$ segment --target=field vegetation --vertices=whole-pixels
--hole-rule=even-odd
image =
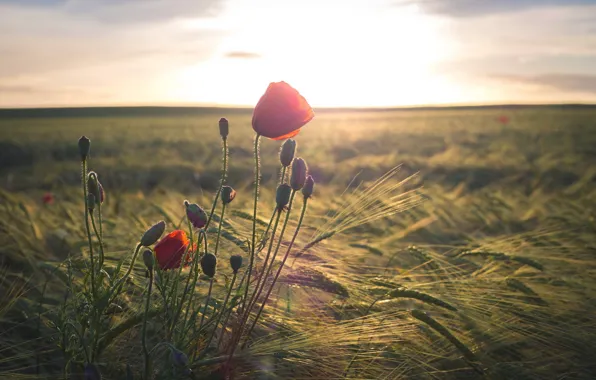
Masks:
[[[229,361],[223,360],[228,334],[217,332],[209,349],[210,329],[191,330],[197,321],[188,316],[183,328],[173,322],[166,306],[179,301],[191,268],[170,279],[181,284],[168,301],[156,288],[148,294],[148,272],[139,257],[117,301],[105,311],[95,337],[80,330],[98,305],[83,300],[88,282],[89,243],[85,226],[78,139],[83,134],[91,139],[89,169],[96,172],[106,193],[102,211],[102,242],[93,237],[92,247],[105,249],[106,278],[123,262],[125,268],[145,230],[161,219],[166,222],[166,233],[178,228],[188,230],[184,200],[209,210],[220,185],[222,147],[218,126],[220,116],[229,119],[227,182],[238,194],[226,208],[211,299],[203,309],[211,278],[202,274],[189,295],[197,316],[227,315],[224,303],[233,275],[228,260],[231,255],[243,255],[242,277],[246,270],[252,224],[254,168],[251,109],[102,109],[0,112],[0,379],[64,378],[83,373],[90,354],[80,348],[92,346],[94,364],[105,379],[140,378],[145,371],[143,336],[151,348],[154,378],[216,378],[227,363],[234,378],[277,379],[483,379],[596,379],[596,109],[588,107],[497,107],[428,110],[323,110],[296,136],[298,156],[305,159],[316,184],[301,228],[280,277],[248,343]],[[258,232],[264,233],[275,205],[275,189],[280,177],[279,142],[263,139],[260,145],[262,178]],[[280,246],[285,253],[297,224],[303,196],[299,196]],[[233,313],[243,293],[234,289],[226,307]],[[213,223],[206,233],[216,237],[220,223]],[[263,263],[264,251],[255,261]],[[219,222],[219,205],[214,220]]]

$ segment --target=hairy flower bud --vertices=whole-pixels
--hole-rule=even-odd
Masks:
[[[294,158],[295,153],[297,144],[295,140],[291,139],[287,139],[282,145],[280,153],[280,161],[283,166],[286,167],[290,166],[291,163]]]
[[[277,208],[278,210],[282,210],[288,205],[292,190],[292,189],[289,185],[285,184],[282,184],[278,186],[276,194],[276,200]]]
[[[223,186],[221,190],[221,199],[224,204],[228,204],[235,198],[236,194],[236,192],[232,187],[228,186]]]
[[[97,173],[91,171],[88,175],[88,180],[87,184],[89,193],[93,194],[95,197],[95,201],[98,205],[104,203],[104,191],[102,186],[98,179]]]
[[[227,119],[225,118],[221,118],[219,121],[219,129],[221,137],[225,140],[227,137],[229,133],[229,124]]]
[[[154,225],[148,229],[146,231],[141,238],[140,243],[143,246],[147,247],[152,245],[157,242],[157,240],[161,237],[165,230],[166,224],[163,220]]]
[[[302,189],[302,193],[305,199],[307,199],[311,197],[313,193],[314,189],[314,180],[310,174],[306,179],[304,186]]]
[[[87,380],[101,380],[102,376],[99,370],[95,365],[91,363],[87,363],[84,368],[84,379]]]
[[[172,355],[172,359],[175,364],[176,365],[180,367],[186,367],[188,364],[188,358],[186,354],[178,349],[172,348],[171,351]]]
[[[300,190],[304,185],[306,180],[307,174],[307,166],[305,161],[301,158],[296,158],[293,162],[292,167],[292,171],[290,179],[290,184],[293,190]]]
[[[243,262],[242,256],[238,255],[232,255],[230,258],[230,265],[235,275],[241,267],[242,265],[242,260]]]
[[[143,252],[143,261],[148,270],[152,270],[154,266],[154,261],[155,263],[153,252],[150,250],[148,249]]]
[[[208,217],[205,211],[201,207],[194,203],[190,204],[185,200],[186,212],[187,217],[191,223],[195,228],[200,229],[206,225]]]
[[[81,136],[81,137],[78,141],[78,147],[81,158],[84,162],[86,160],[89,154],[90,150],[90,139],[89,139],[85,136]]]
[[[216,269],[217,260],[216,256],[210,253],[206,253],[201,259],[200,263],[202,270],[204,274],[211,278],[214,277]]]

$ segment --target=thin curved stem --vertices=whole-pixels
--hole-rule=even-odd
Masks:
[[[96,228],[92,211],[90,215],[94,231],[98,239],[100,246],[100,250],[98,258],[97,272],[99,273],[103,265],[104,260],[104,256],[103,237],[102,225],[101,204],[102,204],[101,197],[102,192],[100,187],[98,178],[95,172],[89,173],[94,179],[97,185],[95,191],[98,195],[99,199],[95,199],[98,212],[99,230]]]
[[[213,276],[210,281],[210,283],[208,293],[206,298],[205,305],[202,315],[201,320],[199,326],[199,331],[202,327],[204,322],[205,316],[207,313],[207,308],[210,300],[212,289],[213,283],[214,281]]]
[[[145,359],[144,374],[144,379],[149,379],[150,365],[150,353],[147,348],[146,337],[146,332],[148,315],[150,303],[150,299],[152,290],[153,278],[153,268],[149,270],[149,282],[147,294],[147,298],[145,306],[145,310],[143,322],[142,333],[142,343],[143,351]]]
[[[238,329],[235,333],[233,339],[234,343],[232,345],[232,354],[242,337],[244,328],[248,320],[250,315],[250,311],[256,302],[256,295],[264,276],[268,261],[271,252],[276,230],[278,225],[281,214],[281,210],[277,210],[276,217],[272,234],[268,250],[263,266],[263,271],[259,277],[253,293],[250,300],[246,305],[246,309],[243,309],[242,317],[241,317]],[[247,283],[247,287],[250,285]]]
[[[204,352],[206,352],[209,347],[216,332],[218,326],[224,313],[225,313],[225,306],[226,308],[228,302],[235,282],[237,277],[237,273],[234,273],[232,280],[225,299],[220,312],[213,328],[213,330],[209,339],[206,345],[205,346]],[[220,341],[222,336],[224,332],[222,329],[222,333],[220,336]],[[199,356],[200,360],[201,356]]]
[[[98,206],[98,214],[99,230],[100,250],[99,269],[100,271],[103,266],[105,255],[104,256],[103,238],[103,228],[102,209],[101,202]]]
[[[227,138],[222,138],[223,147],[222,170],[220,185],[213,201],[212,207],[207,221],[205,227],[204,227],[206,231],[209,226],[211,221],[217,204],[219,199],[222,188],[225,184],[227,175],[227,161],[228,155]]]
[[[226,203],[222,203],[222,210],[218,228],[218,231],[216,239],[214,251],[214,255],[217,256],[220,238],[221,234],[222,226],[224,222],[224,218],[226,207]]]
[[[171,325],[171,333],[172,333],[180,316],[181,315],[185,300],[190,288],[190,281],[192,277],[191,275],[195,265],[193,264],[193,268],[189,271],[183,293],[179,304]],[[192,225],[189,219],[188,221],[189,233],[189,245],[188,254],[189,256],[192,249],[193,245],[193,240]],[[187,262],[187,257],[186,254],[181,265],[181,269],[183,266],[183,264]],[[197,251],[195,254],[195,261],[197,260],[198,252],[198,243],[197,246]]]
[[[137,257],[141,247],[142,247],[140,243],[136,246],[129,268],[125,274],[125,275],[116,282],[113,287],[109,298],[110,299],[117,293],[132,271],[133,268]]]
[[[271,253],[275,236],[281,215],[281,211],[278,209],[274,225],[271,238],[269,242],[269,246],[267,252],[263,265],[261,274],[258,277],[257,283],[250,299],[247,305],[246,310],[243,310],[243,319],[242,326],[246,323],[245,321],[249,318],[250,312],[253,306],[256,301],[257,294],[262,282],[265,281],[265,273],[268,266],[269,260]]]
[[[260,284],[260,288],[255,291],[256,295],[254,298],[253,303],[249,305],[249,311],[258,301],[258,299],[266,285],[266,281],[270,274],[276,259],[289,219],[291,211],[294,198],[296,192],[294,189],[291,194],[291,195],[287,212],[285,218],[276,246],[274,253],[269,263],[268,268],[266,265],[263,269],[264,273],[263,280]]]
[[[202,239],[203,239],[204,249],[204,254],[207,254],[207,236],[205,231],[202,228],[198,233],[199,235],[197,245],[198,245],[197,249],[196,258],[194,263],[194,272],[193,285],[192,287],[193,291],[190,296],[185,313],[185,331],[187,330],[188,326],[186,326],[189,322],[189,318],[190,306],[192,305],[199,273],[199,247]]]
[[[280,185],[284,183],[285,181],[286,174],[287,168],[286,166],[282,166],[282,169],[280,177]]]
[[[260,136],[258,133],[255,137],[254,149],[255,165],[255,173],[254,196],[253,221],[252,228],[252,237],[250,259],[247,278],[246,286],[244,295],[242,303],[242,310],[245,310],[246,303],[248,296],[252,271],[253,269],[255,252],[256,236],[256,225],[258,206],[259,183],[260,179],[260,173],[259,175],[260,165],[259,148]]]
[[[291,250],[300,230],[307,207],[308,198],[305,198],[304,201],[300,217],[295,231],[291,241],[287,249],[281,264],[280,265],[277,272],[259,310],[253,323],[248,331],[247,335],[247,339],[242,347],[244,347],[249,340],[250,339],[250,335],[256,324],[264,308],[278,278],[283,268]]]
[[[98,272],[101,271],[103,260],[104,254],[103,241],[101,237],[101,231],[99,231],[97,227],[93,216],[93,212],[90,213],[90,217],[92,224],[92,225],[94,232],[98,238],[99,243],[100,251],[98,266]]]
[[[264,240],[266,236],[270,229],[274,219],[277,213],[277,208],[275,207],[272,214],[269,222],[266,228],[266,229],[259,240],[259,248],[263,248],[266,243],[264,243]]]
[[[95,278],[94,257],[90,226],[89,223],[89,212],[87,196],[87,163],[86,159],[82,159],[82,185],[83,189],[84,209],[85,224],[88,241],[90,252],[91,281],[91,287],[93,296],[96,297],[95,282]]]

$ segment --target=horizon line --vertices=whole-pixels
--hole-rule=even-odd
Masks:
[[[523,107],[545,107],[568,106],[583,106],[587,107],[596,106],[596,102],[559,102],[555,103],[531,102],[506,102],[502,103],[448,103],[393,106],[325,106],[319,107],[313,106],[313,110],[330,111],[378,111],[401,110],[432,109],[475,108]],[[0,107],[0,111],[21,110],[19,111],[36,110],[51,110],[104,109],[148,108],[157,109],[215,109],[246,110],[253,109],[255,106],[241,105],[201,104],[195,104],[182,103],[178,104],[136,104],[125,105],[121,104],[113,105],[77,105],[69,106],[65,105],[45,106],[24,106]]]

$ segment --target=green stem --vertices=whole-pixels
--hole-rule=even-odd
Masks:
[[[248,331],[247,335],[247,339],[242,347],[244,347],[250,338],[250,335],[254,328],[264,308],[278,278],[283,268],[291,250],[300,230],[301,225],[307,208],[307,202],[308,198],[305,197],[301,213],[296,229],[282,261],[266,295],[253,323]]]
[[[129,268],[123,277],[116,282],[112,288],[111,293],[109,299],[111,300],[113,296],[115,296],[120,290],[126,280],[132,271],[133,268],[137,257],[141,247],[142,247],[140,243],[136,246]]]
[[[229,300],[231,293],[232,290],[237,277],[237,273],[234,273],[232,280],[225,299],[220,312],[213,328],[213,330],[209,339],[206,345],[203,353],[199,358],[206,353],[206,352],[209,347],[216,332],[218,326],[224,313],[225,313],[225,308]],[[223,329],[222,332],[220,336],[220,340],[224,333]]]
[[[104,254],[103,239],[103,219],[101,215],[101,202],[97,207],[97,220],[99,223],[99,242],[101,250],[99,253],[100,253],[99,260],[99,271],[103,267],[103,263],[105,258]]]
[[[169,298],[172,303],[171,308],[169,308],[175,312],[171,315],[170,324],[168,330],[167,340],[170,340],[175,327],[177,321],[179,308],[182,304],[180,303],[179,307],[177,306],[178,292],[178,287],[180,283],[180,280],[184,266],[188,259],[192,245],[191,241],[188,246],[187,246],[183,255],[177,272],[173,279],[173,284],[169,293]],[[188,276],[190,278],[190,272]],[[185,297],[183,293],[183,298]],[[188,283],[188,277],[187,280]]]
[[[207,314],[207,310],[208,304],[210,300],[212,289],[213,284],[214,280],[215,279],[211,278],[208,292],[205,303],[205,307],[204,308],[199,326],[199,331],[202,327],[204,322],[205,315]]]
[[[277,213],[277,208],[274,208],[274,209],[269,222],[264,233],[262,234],[260,239],[259,248],[260,248],[265,245],[264,240],[266,236],[269,231],[275,217]]]
[[[223,337],[225,334],[226,329],[230,316],[231,315],[233,311],[233,307],[231,308],[230,308],[229,312],[226,313],[226,317],[222,325],[222,331],[218,341],[217,348],[218,351],[220,346],[223,341]]]
[[[182,312],[184,306],[184,302],[188,293],[190,290],[190,281],[192,277],[191,275],[196,267],[196,261],[198,260],[199,248],[199,242],[197,242],[197,250],[195,253],[193,264],[189,272],[181,300],[179,304],[178,309],[174,317],[174,321],[171,326],[175,326]],[[189,237],[190,241],[189,245],[192,249],[193,243],[193,233],[191,221],[187,219],[189,231]],[[184,328],[180,330],[184,331]]]
[[[224,218],[226,207],[226,203],[222,203],[222,210],[220,219],[218,227],[218,231],[214,250],[214,255],[217,256],[220,238],[221,234],[222,226],[224,222]]]
[[[276,217],[269,246],[265,260],[263,264],[263,270],[257,281],[254,292],[253,292],[249,302],[246,304],[246,308],[242,310],[242,314],[239,325],[238,330],[234,334],[233,341],[236,342],[232,345],[234,350],[237,343],[241,340],[245,325],[248,321],[250,315],[250,311],[256,302],[255,296],[256,296],[262,280],[264,280],[264,276],[265,272],[271,252],[273,243],[281,214],[281,210],[276,210]],[[246,285],[247,287],[251,284],[248,281]]]
[[[103,243],[100,230],[99,232],[95,222],[93,215],[94,216],[93,212],[92,211],[89,215],[92,223],[93,230],[99,241],[100,253],[98,265],[98,272],[100,272],[102,267],[103,260],[104,254],[104,250]],[[101,229],[101,224],[100,227]]]
[[[153,269],[149,269],[149,282],[147,294],[147,298],[145,306],[145,310],[143,322],[142,333],[142,345],[145,359],[144,374],[143,378],[147,380],[149,379],[150,365],[150,354],[147,348],[146,338],[147,318],[149,310],[150,302],[150,298],[152,289],[153,279]]]
[[[243,310],[243,321],[242,326],[247,322],[245,322],[249,317],[250,311],[252,307],[256,301],[257,294],[262,282],[265,281],[265,273],[268,266],[270,256],[275,238],[275,234],[278,226],[281,214],[281,210],[277,210],[276,220],[275,221],[268,249],[263,265],[261,274],[259,275],[255,289],[247,305],[246,310]]]
[[[253,222],[252,227],[252,238],[250,258],[247,280],[246,285],[245,292],[242,303],[242,310],[244,310],[246,305],[246,301],[248,297],[248,292],[250,284],[252,270],[253,270],[255,252],[256,234],[256,225],[258,206],[259,182],[260,178],[259,171],[260,167],[259,148],[260,136],[258,133],[255,137],[254,149],[255,163],[255,173],[254,196]]]
[[[293,202],[296,192],[297,191],[293,190],[290,197],[288,209],[285,218],[283,226],[278,239],[274,253],[269,263],[268,268],[266,265],[263,269],[264,275],[263,280],[260,284],[260,288],[257,289],[258,291],[254,298],[253,303],[249,305],[248,309],[250,310],[257,303],[258,299],[262,292],[266,284],[267,279],[271,272],[281,245],[282,240],[288,223],[292,207]]]
[[[90,252],[91,279],[91,287],[93,296],[96,297],[95,284],[95,277],[94,258],[92,242],[90,225],[89,224],[89,212],[87,198],[87,163],[86,159],[82,159],[82,185],[83,189],[84,209],[85,224],[88,241]]]
[[[190,321],[189,314],[190,310],[190,306],[192,305],[199,273],[199,261],[200,261],[198,256],[199,248],[197,248],[196,259],[194,263],[194,273],[193,284],[192,288],[193,290],[190,296],[185,313],[185,328],[184,330],[187,334],[189,326],[187,326]],[[205,231],[202,229],[198,232],[200,236],[198,240],[199,245],[202,237],[204,246],[204,254],[207,254],[207,236]]]
[[[215,211],[216,206],[219,199],[222,188],[225,185],[227,173],[227,161],[228,153],[227,142],[227,138],[222,138],[223,148],[222,172],[221,176],[220,185],[216,193],[208,219],[204,228],[207,230],[209,226]]]
[[[104,261],[103,235],[102,227],[101,204],[101,192],[100,188],[99,181],[95,173],[91,173],[91,175],[94,179],[97,185],[95,190],[98,195],[98,199],[95,200],[98,209],[99,229],[99,233],[95,225],[93,225],[93,229],[98,239],[100,246],[100,251],[98,259],[98,268],[97,272],[100,272]],[[91,219],[93,224],[95,223],[93,219],[93,214],[91,211]]]
[[[280,179],[280,183],[279,183],[280,185],[284,183],[285,181],[285,177],[287,168],[286,166],[282,166],[282,169]]]

